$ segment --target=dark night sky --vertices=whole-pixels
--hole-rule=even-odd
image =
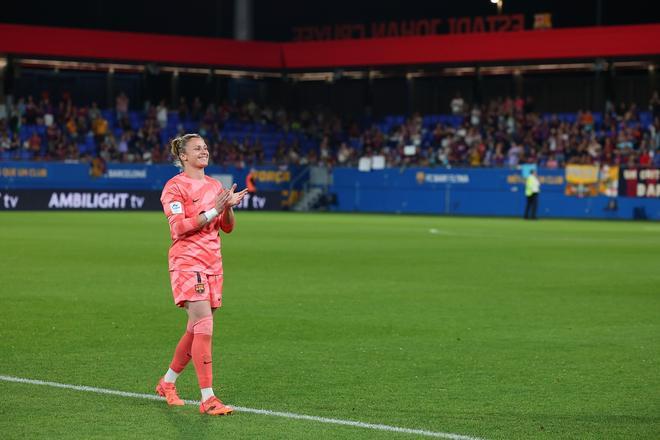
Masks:
[[[166,34],[225,37],[230,39],[233,34],[233,0],[197,0],[188,2],[116,0],[112,1],[89,0],[85,2],[73,2],[46,0],[21,1],[13,0],[1,7],[0,22]],[[262,40],[285,41],[292,39],[292,28],[296,26],[332,24],[367,24],[372,22],[413,19],[496,15],[496,7],[486,0],[441,1],[408,0],[404,2],[394,2],[366,0],[335,0],[326,2],[305,0],[254,0],[254,38]],[[592,26],[597,23],[597,0],[504,0],[504,14],[524,13],[529,27],[534,13],[551,12],[554,27]],[[660,22],[653,0],[601,0],[602,9],[601,22],[606,25]]]

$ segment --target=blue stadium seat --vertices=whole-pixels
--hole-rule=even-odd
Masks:
[[[639,112],[639,118],[641,123],[643,127],[647,127],[649,125],[653,122],[653,117],[651,113],[652,112],[645,111],[647,112]]]
[[[454,125],[453,122],[453,116],[451,115],[439,115],[438,120],[438,122],[442,123],[444,125]]]
[[[359,149],[360,149],[362,145],[361,140],[356,138],[352,138],[349,140],[349,144],[352,148]]]
[[[452,126],[456,127],[460,126],[463,122],[464,121],[464,117],[459,115],[452,115],[450,121],[452,122],[450,122]]]
[[[108,120],[109,123],[114,124],[116,121],[116,111],[112,109],[104,109],[106,110],[101,110],[101,114],[104,119]]]
[[[33,152],[32,152],[28,150],[22,149],[20,152],[19,156],[20,160],[32,160],[34,156]]]

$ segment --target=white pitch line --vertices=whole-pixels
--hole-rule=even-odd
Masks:
[[[293,413],[251,408],[232,405],[236,411],[250,413],[293,419],[313,421],[322,423],[340,425],[376,430],[410,434],[416,435],[454,440],[485,440],[481,438],[457,434],[399,427],[381,424],[374,424],[356,421],[321,417]],[[156,395],[130,392],[86,386],[68,384],[0,375],[0,381],[38,385],[117,396],[154,400],[165,400],[164,398]],[[200,401],[188,400],[183,401],[189,405],[199,405]]]

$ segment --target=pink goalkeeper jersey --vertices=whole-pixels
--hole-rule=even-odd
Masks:
[[[202,180],[193,179],[181,172],[166,183],[161,196],[161,201],[165,214],[168,218],[171,235],[173,242],[169,251],[169,271],[192,271],[218,275],[223,274],[219,230],[231,233],[232,225],[224,225],[222,215],[200,229],[197,228],[196,218],[200,213],[211,210],[214,206],[215,197],[223,188],[221,183],[214,179],[207,176]]]

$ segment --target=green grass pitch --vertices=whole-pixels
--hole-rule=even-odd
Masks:
[[[223,239],[225,274],[224,307],[217,313],[214,340],[215,390],[225,402],[241,406],[494,439],[660,439],[660,223],[567,221],[327,214],[239,213],[234,233]],[[166,219],[159,213],[0,213],[0,375],[150,394],[166,367],[185,324],[184,312],[173,306],[166,267],[169,239]],[[413,435],[239,412],[228,418],[201,417],[194,406],[171,409],[161,402],[0,381],[0,436],[4,439],[41,438],[245,438],[404,439]],[[177,382],[182,398],[199,399],[192,364]]]

